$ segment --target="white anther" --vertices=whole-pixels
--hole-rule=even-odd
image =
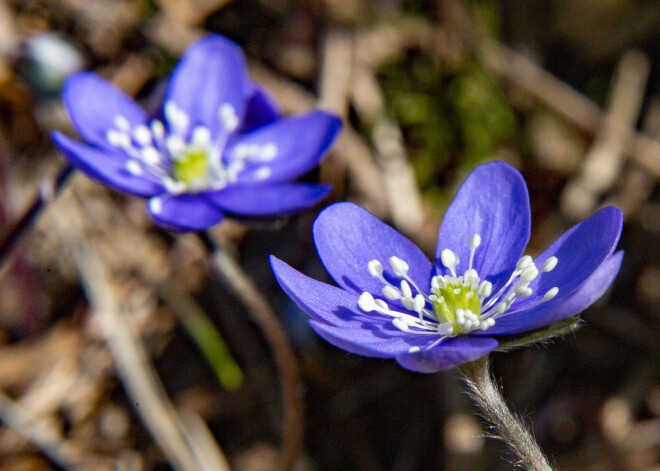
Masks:
[[[431,288],[432,292],[436,292],[439,291],[440,287],[440,282],[437,276],[433,276],[431,280]]]
[[[414,309],[414,303],[412,298],[402,297],[400,300],[401,303],[406,310],[413,311]]]
[[[158,197],[153,197],[149,200],[148,204],[150,211],[154,214],[160,214],[162,211],[162,199]]]
[[[276,145],[272,143],[268,143],[263,145],[259,154],[262,161],[269,162],[275,159],[278,153],[278,149]]]
[[[143,172],[143,170],[139,162],[135,160],[128,160],[126,163],[126,167],[129,173],[130,173],[135,176],[140,176]]]
[[[384,297],[391,300],[396,300],[401,299],[401,294],[394,288],[388,285],[388,286],[383,287],[381,291]]]
[[[456,318],[458,323],[461,324],[465,317],[465,311],[462,309],[459,308],[455,310]]]
[[[417,294],[414,299],[413,302],[413,310],[418,313],[421,313],[425,306],[426,302],[424,296],[421,294]]]
[[[416,346],[412,347],[411,346],[408,350],[408,353],[415,353],[420,352],[420,347]]]
[[[484,280],[480,285],[478,289],[478,293],[480,297],[484,299],[490,296],[492,293],[493,286],[491,282]]]
[[[521,273],[520,278],[523,282],[528,283],[532,281],[538,276],[539,272],[535,265],[531,264],[524,268]]]
[[[528,255],[524,255],[524,256],[520,258],[516,265],[516,271],[520,271],[527,267],[529,264],[533,263],[533,261],[532,257]]]
[[[127,132],[130,131],[131,126],[130,123],[126,117],[122,115],[115,115],[113,119],[113,123],[117,129]]]
[[[438,324],[437,328],[437,332],[441,335],[447,336],[453,334],[454,329],[450,322],[446,322],[448,323]]]
[[[271,175],[273,171],[268,167],[264,166],[259,168],[255,171],[254,175],[257,180],[264,180],[268,179]]]
[[[404,297],[407,298],[412,299],[412,291],[407,281],[403,280],[402,280],[400,284],[401,291]]]
[[[377,307],[378,308],[382,311],[385,311],[389,309],[389,308],[386,302],[380,299],[375,299],[375,303]]]
[[[553,270],[556,266],[558,262],[558,261],[557,257],[552,256],[547,259],[543,264],[541,270],[543,272],[549,272]]]
[[[515,295],[522,298],[529,297],[532,293],[532,289],[527,286],[523,285],[520,285],[515,288]]]
[[[171,156],[175,159],[179,158],[184,151],[186,147],[185,143],[181,137],[177,135],[170,135],[166,138],[165,143],[168,151]]]
[[[150,130],[148,126],[140,124],[133,130],[133,137],[136,142],[142,146],[150,145],[152,141],[152,135]]]
[[[473,280],[478,282],[479,281],[479,277],[477,271],[473,269],[469,269],[465,271],[464,276],[463,274],[465,284],[467,285],[471,284]]]
[[[358,302],[358,306],[362,311],[367,312],[371,312],[377,308],[375,301],[372,295],[367,292],[363,292],[359,297]]]
[[[454,294],[458,295],[459,294],[460,294],[462,290],[459,288],[454,288],[453,290]]]
[[[159,164],[161,157],[160,152],[155,148],[150,146],[148,147],[144,147],[140,152],[143,159],[147,164],[155,166]]]
[[[109,129],[106,134],[106,138],[110,145],[114,147],[124,147],[124,143],[128,139],[130,142],[130,139],[126,133],[122,131],[118,131],[113,129]]]
[[[405,322],[399,318],[396,318],[392,320],[392,324],[398,329],[406,333],[409,329],[409,325]]]
[[[501,302],[497,304],[496,308],[495,308],[498,314],[503,314],[509,307],[508,303],[505,301],[501,301]]]
[[[187,186],[184,182],[175,180],[169,177],[163,179],[163,183],[168,193],[173,194],[180,194],[186,191]]]
[[[481,237],[478,233],[474,233],[471,237],[469,241],[469,248],[472,252],[473,251],[480,246],[481,242]]]
[[[224,104],[220,106],[218,112],[218,116],[224,127],[228,131],[234,131],[238,126],[239,122],[234,107],[230,104]]]
[[[444,249],[441,253],[441,261],[443,265],[451,270],[453,270],[457,263],[458,263],[458,259],[455,253],[449,249]]]
[[[558,287],[554,287],[545,293],[542,302],[546,302],[551,300],[552,299],[557,295],[559,291]]]
[[[406,262],[395,256],[392,256],[388,259],[394,273],[398,276],[403,276],[408,272],[409,268],[408,264]]]
[[[209,144],[211,139],[211,135],[210,131],[207,127],[203,126],[196,126],[193,131],[191,141],[194,144],[198,146],[205,147]]]
[[[162,140],[164,137],[165,133],[165,129],[163,123],[159,120],[155,119],[151,121],[150,125],[151,131],[154,137],[158,140]]]
[[[370,261],[369,261],[367,266],[368,270],[369,273],[374,277],[379,277],[382,275],[383,271],[383,267],[380,261],[374,259]]]

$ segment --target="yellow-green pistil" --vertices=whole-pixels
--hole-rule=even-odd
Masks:
[[[174,160],[173,167],[173,175],[175,179],[189,185],[194,182],[204,179],[207,175],[208,169],[207,150],[199,148],[191,148],[185,150],[181,156]]]
[[[457,320],[457,311],[470,311],[479,318],[481,311],[481,303],[477,291],[471,286],[465,286],[461,283],[450,283],[434,292],[435,296],[432,301],[433,310],[438,318],[439,323],[450,323],[453,329],[453,333],[457,334],[462,332],[462,325]]]

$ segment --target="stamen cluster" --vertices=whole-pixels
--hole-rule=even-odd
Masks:
[[[462,275],[457,275],[456,267],[461,261],[453,251],[445,248],[441,253],[441,261],[451,274],[432,276],[430,290],[432,294],[427,294],[408,276],[409,266],[405,261],[395,256],[388,258],[393,274],[401,280],[396,284],[384,277],[383,263],[375,259],[369,262],[367,268],[370,274],[384,284],[381,293],[389,302],[375,298],[368,292],[363,292],[359,298],[358,306],[365,312],[373,311],[393,317],[392,324],[401,331],[419,334],[441,335],[439,339],[427,348],[433,347],[445,339],[477,330],[486,330],[495,325],[497,319],[520,311],[510,309],[516,299],[530,297],[533,292],[529,285],[542,273],[552,271],[558,263],[557,257],[549,257],[539,269],[529,255],[521,257],[508,281],[493,295],[493,283],[487,280],[482,280],[473,266],[475,252],[481,243],[481,235],[475,234],[469,239],[470,258],[468,267]],[[559,291],[556,286],[547,291],[541,300],[526,309],[553,299]],[[396,300],[405,311],[391,307]]]
[[[262,165],[255,172],[256,179],[267,179],[272,172],[265,164],[275,159],[278,151],[276,145],[271,143],[263,145],[236,145],[227,156],[225,150],[232,134],[237,130],[240,123],[232,104],[223,104],[218,108],[217,115],[220,125],[220,131],[214,138],[209,127],[199,125],[190,130],[190,117],[173,102],[169,100],[164,107],[164,122],[158,119],[152,119],[148,126],[143,124],[132,127],[126,117],[118,115],[113,118],[114,128],[108,130],[106,137],[109,143],[127,153],[131,157],[126,163],[126,168],[132,175],[139,176],[147,173],[159,179],[170,194],[178,194],[211,190],[219,190],[236,181],[240,172],[250,164]]]

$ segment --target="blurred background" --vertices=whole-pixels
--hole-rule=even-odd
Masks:
[[[406,234],[431,256],[443,212],[469,171],[484,161],[503,159],[520,169],[528,182],[534,217],[529,253],[538,254],[562,232],[603,205],[616,204],[625,214],[623,267],[611,291],[583,315],[584,326],[574,334],[541,347],[494,354],[493,368],[510,405],[532,425],[536,438],[560,469],[591,471],[660,471],[660,80],[660,9],[656,0],[143,0],[2,0],[0,4],[0,470],[82,469],[167,470],[170,455],[157,445],[128,389],[97,298],[120,310],[122,322],[144,352],[135,362],[154,366],[173,407],[164,410],[212,432],[192,435],[214,449],[216,440],[234,471],[279,470],[283,411],[278,371],[263,335],[246,313],[246,305],[211,272],[206,245],[194,234],[176,235],[155,228],[145,213],[143,200],[113,193],[79,174],[70,175],[49,139],[49,130],[58,129],[75,136],[59,98],[65,77],[80,70],[94,70],[154,110],[174,63],[191,42],[209,32],[223,33],[245,49],[252,78],[269,89],[287,115],[321,107],[342,115],[346,128],[322,166],[304,179],[332,183],[336,189],[325,205],[346,199],[358,203]],[[289,219],[245,223],[225,220],[210,235],[229,249],[278,314],[297,356],[304,400],[304,449],[296,470],[507,470],[514,458],[499,441],[487,439],[456,371],[432,375],[412,374],[391,361],[362,358],[330,346],[308,328],[306,316],[277,288],[266,258],[272,253],[314,278],[329,280],[314,250],[310,227],[320,207]],[[80,261],[80,244],[93,248],[93,268]],[[191,327],[191,311],[207,322]]]

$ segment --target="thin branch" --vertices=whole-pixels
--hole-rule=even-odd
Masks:
[[[67,164],[61,167],[53,181],[44,179],[41,184],[37,195],[33,202],[20,219],[14,224],[9,233],[0,244],[0,272],[5,265],[15,247],[40,213],[42,209],[56,197],[73,172],[73,167]]]
[[[287,471],[292,469],[301,452],[303,440],[303,404],[301,394],[301,387],[297,361],[285,332],[272,309],[261,293],[227,250],[221,246],[212,247],[213,242],[202,234],[205,243],[212,250],[211,263],[215,272],[233,291],[237,295],[260,330],[271,349],[277,366],[283,395],[284,421],[282,463],[282,469]]]
[[[495,383],[490,373],[488,356],[460,366],[460,370],[464,376],[472,398],[481,411],[484,417],[493,424],[497,433],[513,450],[520,459],[518,465],[522,466],[531,471],[552,471],[547,459],[529,431],[525,427],[520,419],[511,412],[501,395],[499,388]]]

